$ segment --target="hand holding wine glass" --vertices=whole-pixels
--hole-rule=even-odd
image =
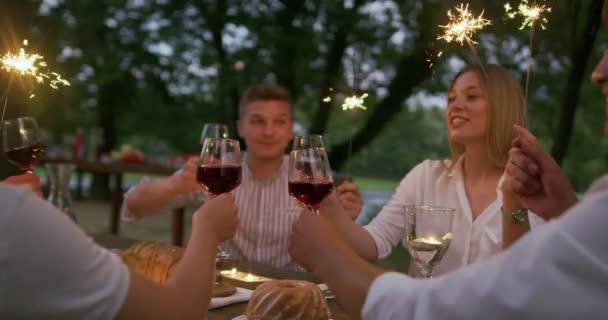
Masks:
[[[3,148],[9,161],[17,166],[21,169],[27,172],[31,172],[37,164],[44,156],[45,152],[45,148],[40,138],[40,131],[37,123],[35,119],[30,117],[24,117],[6,120],[3,125]]]
[[[451,229],[452,227],[452,220],[455,209],[444,207],[407,205],[404,207],[405,215],[405,225],[406,229],[405,244],[415,262],[420,268],[422,275],[426,278],[431,278],[433,269],[441,260],[447,251],[449,247],[452,237]]]
[[[294,140],[293,148],[290,154],[288,186],[290,195],[294,197],[308,208],[318,215],[321,202],[333,191],[333,180],[330,166],[321,136],[317,135],[309,136],[297,136]]]
[[[238,208],[235,203],[234,198],[231,194],[227,193],[218,196],[206,202],[197,210],[193,216],[193,225],[204,230],[206,232],[211,233],[218,243],[229,239],[233,237],[236,231],[238,223]]]
[[[212,138],[206,137],[203,143],[196,173],[196,181],[202,185],[212,196],[217,196],[223,193],[228,193],[240,185],[241,181],[241,163],[240,146],[238,140],[234,140],[222,138]],[[216,258],[218,264],[230,256],[219,246]],[[221,279],[218,274],[217,283]]]
[[[173,188],[177,194],[188,194],[192,192],[199,191],[201,190],[201,186],[196,178],[199,160],[199,159],[195,157],[190,157],[184,164],[180,170],[179,170],[169,178],[170,183],[172,184]]]

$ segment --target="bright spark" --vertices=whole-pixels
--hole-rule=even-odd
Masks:
[[[471,39],[475,33],[486,26],[491,25],[491,21],[483,18],[483,12],[477,17],[474,16],[472,12],[468,8],[468,4],[459,4],[461,5],[455,8],[456,13],[452,13],[452,9],[448,10],[447,14],[449,19],[449,23],[439,27],[444,29],[444,34],[439,36],[438,39],[443,39],[447,42],[457,41],[462,45],[466,41],[470,44],[474,44],[478,43]]]
[[[63,79],[61,75],[55,72],[48,71],[44,72],[42,71],[48,67],[43,56],[35,53],[31,54],[26,52],[24,48],[20,48],[19,53],[15,54],[9,52],[0,57],[0,69],[21,75],[30,76],[34,78],[39,83],[44,83],[47,79],[49,82],[49,86],[54,89],[57,89],[59,85],[67,86],[71,85],[67,80]],[[28,43],[27,40],[24,40],[23,45],[27,47]]]
[[[343,104],[342,105],[342,110],[346,111],[351,110],[359,109],[366,110],[367,108],[364,104],[364,100],[367,96],[368,98],[368,93],[364,93],[360,96],[355,95],[347,97],[346,97]]]
[[[518,7],[515,11],[512,6],[508,3],[504,4],[505,11],[508,18],[513,19],[518,16],[521,16],[524,20],[521,25],[519,29],[523,29],[528,26],[528,27],[532,28],[537,21],[543,30],[547,28],[545,25],[548,21],[546,17],[542,16],[546,12],[551,12],[551,8],[544,5],[539,6],[535,4],[530,5],[528,0],[522,0]]]

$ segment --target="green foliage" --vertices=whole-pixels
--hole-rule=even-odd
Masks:
[[[319,107],[319,88],[324,78],[330,51],[337,36],[344,32],[347,49],[340,59],[333,103],[327,105],[331,110],[326,138],[330,145],[346,141],[368,121],[378,102],[391,93],[389,87],[400,59],[412,52],[427,50],[434,63],[432,76],[416,86],[414,93],[423,92],[430,96],[445,94],[447,84],[460,65],[477,62],[468,49],[437,41],[426,48],[414,41],[431,14],[445,24],[444,10],[422,10],[428,6],[444,8],[454,5],[453,1],[426,0],[408,1],[382,1],[360,0],[347,1],[227,0],[134,1],[130,0],[95,1],[63,0],[52,2],[37,0],[31,8],[38,14],[33,23],[30,41],[49,61],[51,68],[68,77],[73,87],[51,92],[39,91],[31,103],[40,122],[59,137],[79,127],[103,126],[112,148],[130,142],[148,152],[188,153],[197,151],[199,131],[206,122],[234,123],[238,95],[247,85],[262,81],[277,82],[288,87],[294,98],[296,120],[301,127],[311,127]],[[403,111],[383,125],[378,137],[351,158],[344,170],[358,176],[371,176],[398,180],[417,163],[428,158],[442,158],[449,155],[442,108],[422,99],[410,106],[406,101],[394,101]],[[558,141],[553,141],[558,125],[558,111],[567,76],[573,64],[569,57],[585,19],[585,1],[553,1],[547,30],[535,30],[534,57],[529,97],[530,126],[546,149]],[[603,120],[603,97],[588,83],[582,88],[572,141],[564,166],[577,189],[584,190],[593,178],[606,170],[607,144],[599,136]],[[473,1],[471,7],[494,21],[493,25],[480,35],[477,49],[482,61],[508,66],[524,83],[530,33],[518,30],[519,22],[505,20],[501,2]],[[368,91],[367,112],[344,112],[338,107],[345,95]],[[602,52],[598,46],[591,60],[596,61]],[[436,57],[436,51],[445,51],[441,58]]]

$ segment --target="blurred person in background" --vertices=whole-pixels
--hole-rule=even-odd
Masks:
[[[287,90],[281,86],[265,84],[257,84],[249,87],[242,94],[239,106],[239,118],[237,125],[239,136],[244,139],[247,149],[242,158],[242,183],[234,191],[236,202],[239,207],[240,226],[234,238],[222,244],[222,248],[231,258],[261,263],[275,267],[295,270],[300,269],[289,255],[287,249],[289,233],[301,210],[300,204],[288,194],[288,169],[289,157],[285,155],[287,147],[293,136],[293,115],[291,101]],[[146,179],[132,188],[126,193],[121,215],[130,220],[152,215],[172,209],[187,206],[197,206],[205,201],[203,187],[196,181],[197,159],[191,159],[171,177],[151,180]],[[354,184],[346,181],[337,187],[337,194],[347,219],[354,220],[361,210],[362,204],[360,193]]]

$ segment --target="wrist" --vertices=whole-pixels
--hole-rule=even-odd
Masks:
[[[508,208],[501,207],[501,212],[503,216],[503,219],[506,219],[512,223],[517,225],[522,224],[528,223],[528,211],[527,209],[520,206],[514,209],[512,208]]]
[[[182,186],[183,185],[181,180],[179,176],[177,175],[172,175],[169,179],[169,184],[170,188],[169,192],[174,196],[178,196],[184,193]]]
[[[211,223],[206,219],[199,219],[202,217],[196,217],[198,215],[193,216],[192,233],[191,239],[199,239],[205,243],[209,243],[214,246],[218,246],[221,241],[219,234],[215,231],[218,229],[214,227],[212,223]]]

